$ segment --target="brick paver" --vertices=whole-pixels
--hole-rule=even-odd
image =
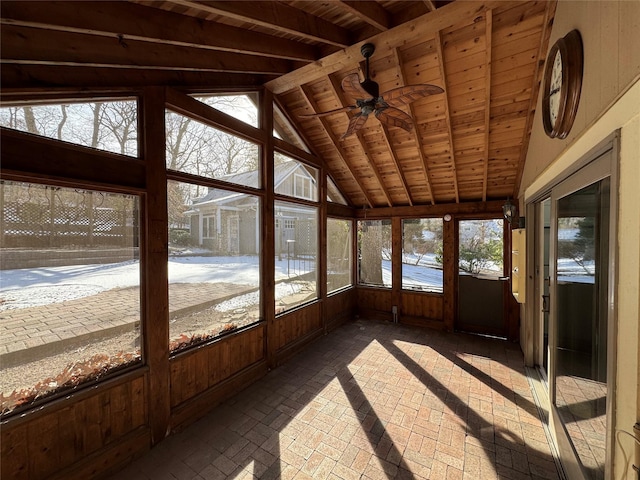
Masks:
[[[200,480],[213,478],[310,479],[483,479],[559,479],[558,474],[524,371],[523,358],[518,346],[504,341],[459,334],[449,334],[388,323],[359,320],[344,326],[315,342],[303,352],[179,433],[170,437],[112,478],[136,480],[175,478]]]
[[[35,307],[7,310],[0,312],[0,361],[2,356],[35,347],[42,347],[60,342],[71,341],[76,337],[93,333],[97,335],[121,333],[132,329],[134,324],[140,320],[140,291],[138,287],[132,287],[105,291],[93,296]],[[206,308],[241,293],[251,291],[250,287],[242,285],[223,283],[205,283],[193,284],[182,283],[169,285],[170,307],[170,317]]]

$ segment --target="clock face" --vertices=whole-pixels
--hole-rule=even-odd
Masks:
[[[552,68],[551,74],[550,89],[548,94],[549,112],[551,124],[555,126],[559,114],[562,83],[562,59],[560,51],[559,49],[556,53]]]
[[[547,59],[544,76],[542,108],[542,118],[545,132],[549,137],[563,139],[567,137],[575,119],[579,101],[582,82],[583,64],[583,53],[581,36],[577,30],[573,30],[554,44],[550,50]]]

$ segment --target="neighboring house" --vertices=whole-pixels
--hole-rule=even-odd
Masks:
[[[190,231],[193,242],[219,255],[240,254],[259,254],[260,236],[260,219],[257,214],[259,197],[211,187],[205,196],[194,199],[190,209],[184,214],[190,217]],[[277,202],[275,216],[275,250],[277,255],[288,254],[298,256],[316,252],[317,238],[317,211],[291,203]],[[276,193],[302,199],[317,200],[317,182],[314,172],[298,162],[286,162],[274,166],[274,181]],[[259,171],[253,171],[229,175],[221,178],[231,183],[246,185],[259,185]]]

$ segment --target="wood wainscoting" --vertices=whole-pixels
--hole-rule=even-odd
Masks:
[[[21,416],[14,416],[2,422],[1,433],[2,463],[0,477],[13,480],[30,479],[86,479],[116,469],[150,448],[151,442],[148,414],[147,369],[142,368],[52,402]]]

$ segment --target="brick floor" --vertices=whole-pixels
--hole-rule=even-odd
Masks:
[[[386,323],[359,320],[344,326],[317,341],[291,360],[214,410],[202,419],[168,438],[142,457],[111,478],[136,480],[245,478],[276,479],[445,479],[480,480],[559,479],[524,371],[522,355],[518,346],[504,341],[461,334],[450,334]]]

